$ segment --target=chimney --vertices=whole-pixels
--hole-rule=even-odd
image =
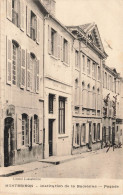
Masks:
[[[42,0],[43,3],[46,8],[49,12],[50,13],[55,16],[55,7],[56,1],[54,0]]]

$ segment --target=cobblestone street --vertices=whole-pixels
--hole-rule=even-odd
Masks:
[[[94,153],[90,153],[90,155],[84,158],[81,158],[67,162],[57,165],[50,165],[45,167],[39,168],[33,171],[27,172],[20,174],[16,175],[16,177],[36,177],[59,178],[94,178],[117,179],[123,179],[123,171],[122,173],[123,167],[123,148],[113,150],[111,147],[110,149],[106,154],[106,150],[108,149],[101,150],[97,152]]]

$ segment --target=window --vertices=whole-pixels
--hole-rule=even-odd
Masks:
[[[105,88],[107,88],[107,73],[105,71]]]
[[[100,123],[98,123],[97,126],[97,139],[100,140]]]
[[[59,97],[59,134],[65,134],[65,98],[61,97]]]
[[[93,130],[92,133],[93,131],[92,136],[93,141],[96,141],[96,124],[94,122],[93,126]]]
[[[75,65],[78,69],[79,65],[79,53],[76,49],[75,51]]]
[[[87,59],[87,74],[90,75],[91,74],[90,69],[91,71],[90,66],[90,61],[91,60]]]
[[[100,66],[98,66],[98,80],[101,80],[101,73]]]
[[[81,145],[85,144],[86,142],[86,125],[84,124],[82,124],[81,129]]]
[[[86,56],[82,55],[82,63],[83,67],[82,68],[83,72],[85,72],[85,57]]]
[[[16,85],[17,83],[17,64],[18,50],[18,46],[17,45],[13,43],[12,47],[13,45],[13,51],[12,64],[12,81],[13,85]]]
[[[95,87],[93,87],[92,96],[92,108],[95,109],[96,109],[96,98]]]
[[[34,138],[34,143],[39,143],[39,120],[37,115],[34,115],[34,135],[33,140]]]
[[[31,11],[31,19],[30,23],[31,21],[30,26],[30,36],[35,42],[36,38],[36,34],[37,22],[37,18],[35,14]]]
[[[63,62],[67,63],[68,64],[69,63],[69,59],[68,54],[69,53],[68,42],[66,39],[63,39]]]
[[[18,28],[19,24],[19,14],[20,10],[18,9],[20,9],[20,5],[19,0],[12,0],[12,21]]]
[[[93,61],[92,66],[92,77],[95,78],[96,78],[96,65]]]
[[[51,28],[51,55],[56,56],[56,49],[57,45],[56,44],[57,34],[55,30]]]
[[[49,95],[49,113],[53,113],[53,105],[54,95],[50,94]]]
[[[28,115],[24,114],[22,114],[22,145],[27,146],[29,145],[29,121],[28,123],[29,119],[28,121]]]
[[[102,130],[102,139],[105,144],[106,142],[106,127],[104,126]]]
[[[75,144],[80,145],[80,129],[79,124],[76,124],[75,139],[74,137],[75,141]]]
[[[39,61],[33,53],[28,53],[28,57],[26,58],[28,58],[27,65],[27,90],[31,91],[32,92],[39,93]]]
[[[74,95],[75,99],[75,105],[77,105],[78,107],[79,103],[79,92],[78,79],[76,79],[75,82],[75,95],[74,93],[75,97]]]

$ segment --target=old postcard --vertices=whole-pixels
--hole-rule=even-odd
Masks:
[[[112,194],[123,195],[123,85],[123,0],[14,0],[1,0],[0,3],[0,194],[72,194],[89,194],[99,195]]]

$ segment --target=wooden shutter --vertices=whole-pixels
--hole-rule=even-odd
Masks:
[[[39,79],[39,71],[40,65],[39,64],[40,62],[38,58],[36,65],[36,93],[39,93],[39,84],[40,86]]]
[[[27,72],[26,78],[26,82],[27,90],[30,90],[30,53],[27,52],[27,68],[26,66],[27,70],[26,72]]]
[[[37,118],[37,127],[36,132],[37,130],[36,139],[36,143],[39,143],[39,118]],[[43,132],[43,131],[42,130],[42,132]],[[43,137],[43,136],[42,135],[42,137]]]
[[[52,27],[48,26],[48,52],[51,56],[51,28]]]
[[[57,46],[58,42],[58,35],[56,31],[55,34],[54,45],[55,49],[54,47],[55,50],[54,53],[55,51],[54,55],[57,59],[58,55],[58,44]]]
[[[61,37],[57,32],[57,58],[60,59],[61,57]]]
[[[12,0],[7,0],[7,17],[11,22],[12,20]]]
[[[102,123],[100,123],[100,140],[102,140]]]
[[[17,114],[16,121],[17,119],[17,130],[16,128],[17,134],[17,150],[21,148],[22,144],[22,115],[21,114]]]
[[[71,54],[70,47],[70,43],[68,41],[68,64],[70,64],[70,52]]]
[[[30,74],[30,90],[32,93],[33,90],[33,86],[34,88],[33,84],[34,78],[33,77],[34,63],[35,60],[33,58],[32,59],[30,55],[30,66],[29,70]]]
[[[26,16],[27,21],[27,25],[26,23],[27,29],[27,35],[30,36],[30,32],[31,18],[31,12],[29,8],[30,7],[26,7],[26,14],[27,18]]]
[[[89,123],[87,123],[86,125],[85,123],[86,129],[86,137],[85,135],[86,139],[86,143],[89,143]]]
[[[25,88],[26,72],[25,67],[26,69],[26,53],[24,49],[22,49],[21,52],[21,88]]]
[[[24,0],[21,0],[20,3],[20,27],[23,32],[25,29],[25,18],[26,20],[25,15],[26,15],[25,12],[25,4]]]
[[[37,36],[36,40],[39,45],[40,41],[40,39],[41,33],[40,35],[41,25],[41,20],[37,15]]]
[[[30,118],[27,114],[27,122],[26,129],[27,127],[25,134],[25,144],[26,146],[30,146]]]
[[[63,63],[63,37],[61,35],[61,60]]]
[[[12,41],[11,40],[7,38],[7,73],[6,78],[7,84],[10,84],[11,86],[12,78],[12,54],[13,50],[12,45]]]
[[[42,144],[43,142],[43,116],[39,116],[39,144]]]
[[[21,85],[21,49],[19,46],[17,49],[17,86],[20,87]]]

